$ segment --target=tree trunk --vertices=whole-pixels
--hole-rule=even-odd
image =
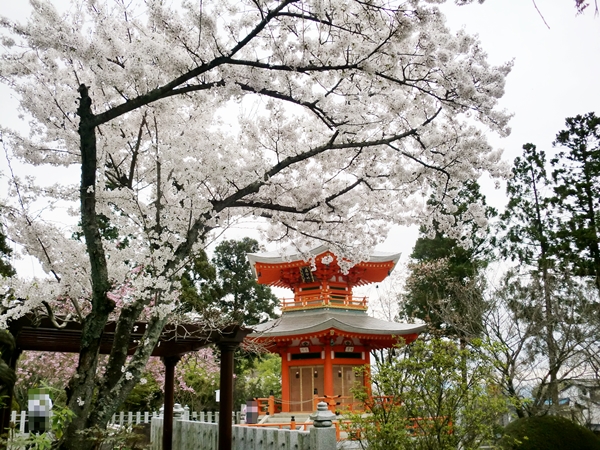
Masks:
[[[79,130],[81,154],[81,179],[80,190],[81,224],[91,268],[92,310],[84,319],[83,324],[79,361],[76,374],[70,381],[67,390],[67,405],[75,414],[75,418],[68,426],[63,439],[63,448],[82,450],[92,447],[85,445],[86,437],[80,432],[86,428],[88,418],[92,411],[92,400],[97,393],[96,375],[101,339],[110,314],[116,305],[107,296],[110,286],[104,248],[102,243],[96,211],[96,175],[97,165],[95,123],[91,107],[91,99],[88,94],[88,88],[83,84],[79,86],[80,102],[77,112],[80,118]]]

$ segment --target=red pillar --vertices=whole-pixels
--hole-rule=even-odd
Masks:
[[[333,397],[334,393],[333,380],[333,362],[331,354],[333,350],[332,344],[331,346],[329,342],[324,348],[325,357],[324,360],[324,395],[326,396]]]
[[[364,363],[363,380],[363,385],[365,388],[368,397],[372,397],[371,382],[371,371],[370,356],[371,352],[369,346],[365,346],[364,350],[366,353],[366,359]]]
[[[288,353],[286,348],[281,354],[282,365],[281,372],[281,380],[282,389],[281,393],[282,405],[282,412],[290,412],[290,387],[289,370]]]

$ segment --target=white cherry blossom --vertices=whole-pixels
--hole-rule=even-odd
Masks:
[[[11,290],[20,302],[4,305],[0,326],[33,310],[46,315],[45,301],[58,317],[81,321],[92,313],[98,322],[120,321],[130,333],[136,321],[148,321],[141,342],[129,362],[121,350],[111,357],[104,376],[90,377],[97,365],[95,358],[83,358],[72,387],[69,405],[88,426],[106,424],[116,402],[136,383],[132,373],[139,373],[178,303],[178,274],[195,252],[231,223],[253,216],[267,221],[264,238],[303,249],[325,241],[348,267],[365,257],[393,224],[435,223],[459,237],[463,229],[433,204],[446,206],[463,182],[487,174],[496,179],[505,173],[499,154],[486,142],[487,131],[507,135],[509,115],[496,107],[512,64],[491,67],[477,39],[463,31],[449,32],[435,1],[263,0],[206,0],[177,7],[161,1],[75,0],[69,11],[60,15],[48,0],[32,0],[33,14],[24,25],[0,18],[0,81],[12,90],[30,130],[24,135],[0,126],[1,143],[9,159],[36,166],[81,167],[81,184],[75,187],[70,180],[47,187],[18,173],[10,173],[10,190],[6,205],[7,235],[40,261],[50,278],[26,283],[11,281]],[[75,226],[65,227],[52,222],[52,208],[68,203]],[[485,221],[482,211],[469,207],[467,220]],[[97,391],[95,405],[75,401]],[[99,342],[99,337],[90,335],[89,342]]]

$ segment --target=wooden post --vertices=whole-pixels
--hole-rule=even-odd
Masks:
[[[172,450],[173,438],[173,423],[174,391],[174,376],[175,368],[180,359],[180,356],[170,356],[161,358],[165,367],[165,379],[164,390],[165,396],[164,403],[163,426],[162,450]]]
[[[269,395],[268,402],[268,413],[271,417],[272,416],[275,414],[275,399],[274,394],[273,396],[271,392],[271,395]]]
[[[220,414],[220,418],[218,426],[218,450],[231,450],[232,446],[232,423],[233,401],[233,386],[234,364],[234,352],[239,345],[239,342],[224,341],[216,343],[221,353],[220,388],[220,405],[219,410]]]
[[[0,410],[0,436],[1,436],[8,432],[11,419],[12,402],[14,394],[14,385],[10,386],[3,386],[0,392],[6,397],[3,399],[4,405]],[[3,355],[6,360],[5,362],[8,367],[16,373],[17,362],[21,353],[21,349],[16,349],[12,352],[5,348],[4,350],[5,354]]]

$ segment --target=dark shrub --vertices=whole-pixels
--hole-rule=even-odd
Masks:
[[[509,424],[504,431],[505,435],[500,442],[500,448],[508,450],[516,449],[521,450],[600,450],[600,440],[588,429],[562,417],[554,416],[543,416],[539,417],[530,417],[519,419]]]

